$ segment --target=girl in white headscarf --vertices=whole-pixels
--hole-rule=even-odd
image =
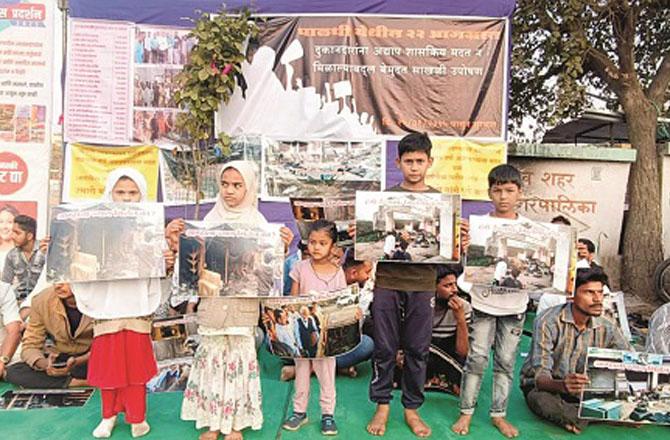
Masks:
[[[146,384],[157,372],[150,335],[151,327],[151,315],[158,305],[161,295],[159,278],[150,278],[135,280],[124,280],[72,283],[72,288],[80,311],[94,319],[94,337],[90,354],[87,379],[89,384],[100,388],[103,418],[92,434],[97,438],[106,438],[110,436],[115,425],[117,413],[125,412],[125,421],[131,424],[132,437],[139,437],[148,433],[150,428],[146,420]],[[131,168],[118,168],[108,175],[103,200],[113,202],[141,202],[146,199],[147,185],[143,175]],[[165,253],[167,266],[173,264],[173,257]]]
[[[181,419],[196,421],[196,429],[209,428],[199,436],[200,440],[216,440],[222,433],[226,440],[242,440],[242,430],[249,427],[255,430],[261,429],[262,421],[260,376],[254,341],[254,333],[258,318],[258,301],[253,299],[219,298],[202,298],[199,308],[199,332],[202,337],[194,359],[182,405]],[[226,164],[220,172],[219,194],[215,207],[205,216],[205,221],[216,223],[227,223],[240,222],[253,225],[262,225],[268,223],[257,208],[257,176],[254,163],[246,161],[234,161]],[[294,235],[285,226],[282,230],[282,240],[287,248]]]

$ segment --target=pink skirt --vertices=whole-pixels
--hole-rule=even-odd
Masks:
[[[150,335],[127,330],[123,330],[117,333],[105,334],[94,338],[89,359],[87,380],[90,385],[105,389],[123,388],[132,385],[144,385],[158,373]]]

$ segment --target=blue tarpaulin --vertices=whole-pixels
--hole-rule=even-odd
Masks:
[[[258,14],[319,13],[349,13],[435,15],[497,17],[511,17],[515,7],[515,0],[386,0],[302,0],[298,1],[284,0],[225,1],[219,0],[117,0],[113,1],[89,0],[69,0],[69,12],[71,17],[120,20],[142,23],[189,26],[186,17],[192,18],[197,16],[196,10],[211,12],[218,11],[224,2],[228,10],[233,11],[246,8]]]

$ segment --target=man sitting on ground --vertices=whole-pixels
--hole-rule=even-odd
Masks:
[[[15,216],[12,233],[12,236],[15,246],[6,256],[5,263],[2,273],[2,281],[14,286],[17,296],[16,300],[22,302],[31,293],[35,286],[45,263],[45,254],[40,248],[39,244],[36,240],[36,221],[31,217],[24,215]]]
[[[578,269],[576,279],[576,289],[573,301],[552,307],[536,318],[531,349],[521,371],[521,387],[529,408],[538,416],[558,425],[571,432],[578,434],[586,427],[587,421],[578,418],[579,398],[584,387],[590,382],[585,372],[585,364],[588,347],[594,347],[631,350],[631,347],[616,324],[601,316],[603,311],[604,286],[609,282],[606,274],[599,268]]]
[[[7,368],[6,381],[25,388],[60,388],[86,386],[87,366],[93,335],[93,322],[91,318],[82,314],[77,308],[76,301],[69,284],[59,283],[45,290],[33,299],[29,321],[22,341],[21,362]],[[48,334],[54,339],[54,346],[50,348],[44,347]]]
[[[370,278],[373,267],[371,262],[367,261],[359,261],[354,258],[353,248],[349,248],[345,253],[344,262],[342,266],[344,272],[347,285],[357,284],[360,289],[360,302],[359,306],[363,317],[368,316],[368,310],[369,302],[363,297],[367,294],[371,298],[371,290],[366,290],[365,286]],[[362,334],[360,343],[350,352],[336,356],[336,366],[338,373],[354,377],[359,374],[355,366],[367,361],[371,358],[374,348],[374,343],[372,337],[366,334]]]

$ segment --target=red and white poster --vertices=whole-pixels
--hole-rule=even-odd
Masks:
[[[54,49],[54,21],[56,10],[56,2],[49,0],[36,0],[28,2],[0,5],[0,264],[4,263],[5,250],[10,246],[8,228],[16,215],[23,214],[36,217],[38,222],[38,235],[43,235],[46,230],[47,204],[49,185],[49,160],[51,144],[52,96],[53,91],[52,76]]]

